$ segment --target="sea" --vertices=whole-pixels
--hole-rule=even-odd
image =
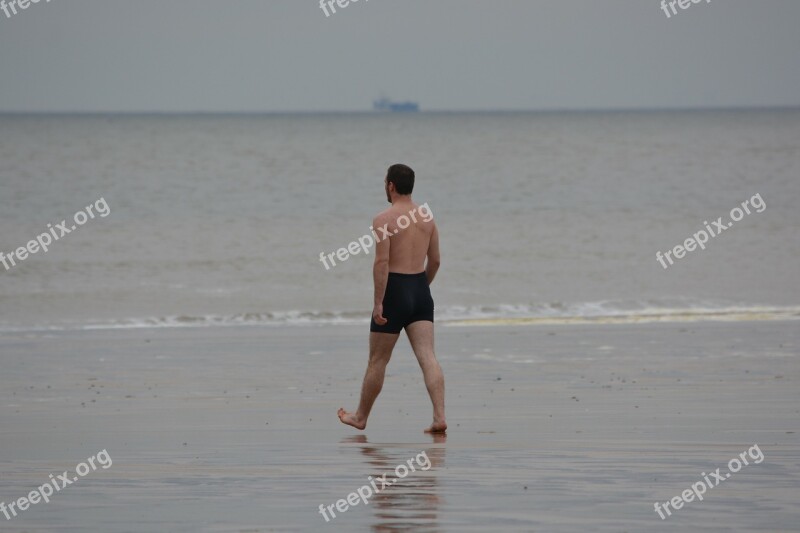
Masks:
[[[372,217],[387,206],[383,182],[388,165],[404,162],[416,171],[415,202],[428,204],[440,229],[442,264],[432,287],[438,324],[503,323],[516,320],[542,323],[800,319],[800,109],[666,111],[292,114],[230,115],[0,115],[0,251],[7,256],[65,220],[69,233],[6,269],[0,263],[0,331],[17,331],[232,326],[309,327],[332,324],[368,324],[372,301],[372,248],[326,269],[319,259],[369,234]],[[720,219],[726,228],[703,245],[663,266],[657,258]],[[81,217],[78,225],[73,215],[102,200],[109,208],[107,216]],[[757,196],[765,207],[745,213],[734,210]]]

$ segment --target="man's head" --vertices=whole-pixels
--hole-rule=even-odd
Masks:
[[[409,167],[402,164],[396,164],[389,167],[386,177],[385,184],[385,188],[388,202],[392,204],[392,199],[393,195],[399,195],[403,196],[410,195],[413,190],[415,179],[415,172]]]

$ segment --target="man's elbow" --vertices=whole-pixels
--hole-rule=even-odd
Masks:
[[[427,262],[427,266],[433,268],[439,268],[439,267],[441,263],[440,258],[431,258],[429,257]]]

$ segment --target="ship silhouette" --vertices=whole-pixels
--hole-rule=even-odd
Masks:
[[[395,102],[386,97],[382,97],[373,101],[373,109],[376,111],[401,112],[415,112],[419,111],[419,103],[410,101],[402,102]]]

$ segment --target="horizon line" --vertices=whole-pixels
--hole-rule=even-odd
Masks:
[[[182,111],[174,110],[4,110],[0,109],[0,116],[7,115],[94,115],[117,116],[150,115],[177,116],[200,115],[355,115],[371,115],[410,116],[424,114],[443,114],[538,113],[602,113],[635,112],[676,112],[699,111],[749,111],[794,110],[800,109],[800,104],[792,105],[781,105],[706,106],[644,107],[572,108],[466,109],[435,109],[406,112],[377,111],[373,110],[288,110],[284,111],[256,110],[186,110]]]

